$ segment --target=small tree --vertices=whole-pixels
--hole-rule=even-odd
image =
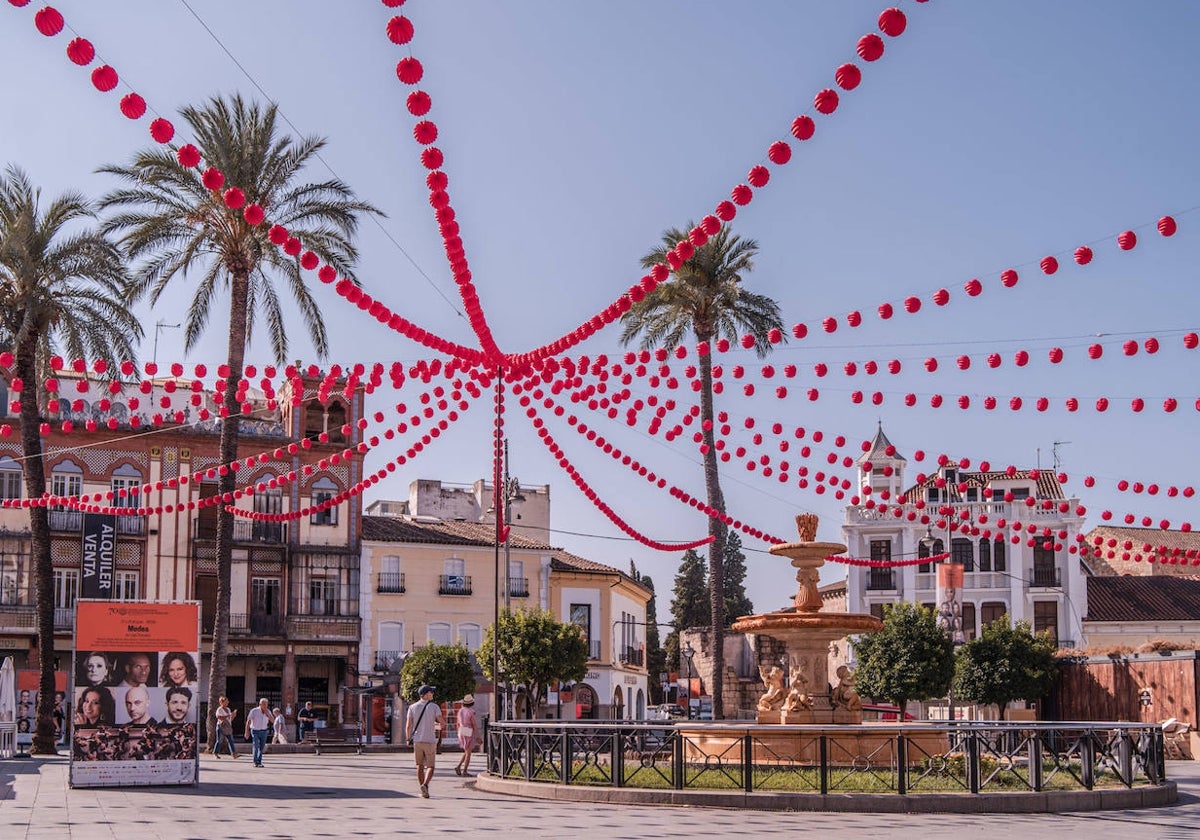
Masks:
[[[498,662],[500,671],[510,683],[523,686],[528,700],[526,707],[527,718],[537,717],[543,689],[554,680],[578,682],[587,674],[588,646],[578,626],[558,621],[551,612],[535,609],[520,609],[514,612],[503,611],[499,618]],[[485,676],[497,685],[499,676],[493,672],[493,650],[496,634],[495,624],[487,629],[477,655]]]
[[[938,626],[935,611],[905,602],[886,606],[884,617],[884,628],[879,632],[858,637],[854,644],[859,666],[856,672],[858,689],[863,695],[892,702],[898,706],[902,720],[907,701],[943,696],[948,692],[954,673],[954,646],[946,631]]]
[[[455,701],[474,691],[476,683],[474,670],[468,650],[463,645],[431,645],[415,650],[406,658],[401,670],[401,697],[411,704],[419,699],[417,692],[420,686],[427,684],[435,687],[434,700],[439,703]]]
[[[1018,621],[1015,627],[1010,627],[1008,615],[985,626],[980,637],[964,645],[958,652],[954,679],[955,693],[961,697],[982,704],[997,704],[1002,715],[1009,702],[1017,699],[1037,700],[1047,695],[1052,688],[1058,666],[1055,656],[1056,646],[1048,633],[1033,634],[1028,621]]]
[[[753,614],[755,607],[745,591],[745,580],[747,573],[746,560],[740,536],[735,532],[729,532],[726,541],[723,567],[724,577],[725,619],[728,628],[737,618]]]

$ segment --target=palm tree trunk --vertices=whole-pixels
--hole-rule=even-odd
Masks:
[[[29,507],[31,547],[36,596],[37,641],[39,656],[39,690],[36,709],[36,723],[31,752],[35,754],[55,755],[57,751],[53,717],[55,686],[54,588],[50,533],[47,508],[43,507]],[[38,332],[27,316],[17,343],[16,373],[25,384],[19,398],[26,495],[31,500],[41,498],[45,492],[46,482],[40,434],[40,421],[36,359]]]
[[[210,712],[219,706],[219,697],[225,694],[231,605],[231,582],[234,516],[227,509],[224,501],[217,504],[216,528],[217,586],[209,683],[208,701]],[[228,415],[222,419],[220,441],[220,464],[229,464],[237,459],[240,430],[240,407],[236,395],[243,368],[246,338],[249,275],[247,270],[233,272],[231,279],[230,332],[227,353],[228,372],[223,403]],[[225,475],[219,477],[219,497],[234,493],[236,486],[236,471],[230,468]],[[215,746],[217,733],[210,719],[208,729],[208,744],[210,751]]]
[[[709,533],[713,540],[708,547],[709,587],[711,617],[712,657],[712,684],[709,688],[712,696],[712,712],[714,720],[724,719],[723,696],[722,692],[724,669],[723,643],[725,626],[724,587],[724,556],[727,528],[720,519],[709,517]],[[719,480],[717,451],[714,445],[714,408],[711,354],[699,355],[699,367],[702,386],[700,391],[703,438],[706,448],[703,458],[708,506],[722,513],[726,512]],[[709,340],[712,336],[702,337],[697,330],[697,339]]]

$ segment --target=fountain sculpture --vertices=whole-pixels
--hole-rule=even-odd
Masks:
[[[796,516],[800,542],[774,545],[769,550],[771,554],[787,557],[798,570],[796,578],[799,584],[793,607],[770,613],[741,617],[732,626],[733,631],[768,635],[784,643],[786,648],[788,688],[784,686],[784,671],[780,666],[760,667],[760,675],[767,690],[758,702],[758,724],[861,724],[862,704],[854,688],[853,675],[845,665],[838,668],[838,685],[831,690],[828,683],[829,644],[850,634],[876,632],[882,628],[882,622],[872,615],[822,612],[822,600],[818,590],[819,568],[824,565],[824,558],[845,552],[846,545],[815,542],[818,517],[810,513]]]

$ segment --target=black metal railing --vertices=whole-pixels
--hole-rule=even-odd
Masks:
[[[528,597],[530,593],[529,588],[528,578],[513,578],[509,580],[509,593],[511,597]]]
[[[1043,588],[1055,588],[1060,587],[1061,583],[1060,569],[1056,567],[1034,567],[1032,571],[1029,583],[1030,587]]]
[[[1162,786],[1166,781],[1162,728],[1154,723],[1003,722],[918,723],[887,726],[765,726],[737,721],[702,723],[691,721],[564,723],[505,721],[489,723],[486,734],[488,774],[506,779],[557,784],[627,788],[828,794],[832,793],[963,794],[1086,790]]]
[[[601,656],[601,644],[599,640],[590,640],[588,643],[588,651],[589,649],[588,658],[590,660],[599,660]]]
[[[252,520],[236,519],[233,524],[233,541],[247,543],[284,544],[287,540],[287,529],[285,523],[256,521]],[[216,540],[216,530],[215,517],[193,518],[193,532],[196,540]]]
[[[403,572],[381,572],[378,576],[376,592],[381,593],[405,593],[405,577]]]
[[[380,671],[390,671],[401,657],[402,651],[388,651],[378,650],[375,655],[375,670]]]
[[[867,577],[867,590],[896,590],[896,575],[893,569],[869,569]]]
[[[79,510],[65,509],[51,509],[46,512],[50,530],[54,531],[81,532],[83,512]]]
[[[641,649],[630,646],[626,646],[621,652],[619,656],[619,661],[623,664],[638,666],[644,665],[644,653]]]
[[[67,608],[55,607],[54,614],[53,620],[55,629],[69,629],[75,627],[76,610],[74,606]]]
[[[439,578],[439,587],[438,594],[443,595],[448,595],[463,596],[472,594],[472,580],[470,576],[456,575],[441,575]]]
[[[283,616],[258,613],[244,614],[234,614],[230,613],[230,633],[240,635],[269,636],[282,636],[285,621]]]

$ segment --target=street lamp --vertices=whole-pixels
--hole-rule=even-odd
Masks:
[[[508,468],[509,460],[508,442],[506,438],[503,443],[503,472],[495,488],[495,501],[486,513],[495,515],[497,503],[501,505],[503,529],[497,528],[495,547],[495,584],[496,588],[494,608],[495,618],[493,640],[493,679],[497,696],[496,713],[497,721],[506,717],[505,709],[508,701],[508,684],[505,678],[503,692],[500,688],[499,651],[500,589],[503,585],[503,601],[505,613],[511,609],[511,571],[509,529],[511,522],[511,503],[515,501],[525,501],[525,497],[521,494],[519,478],[510,476]],[[501,573],[500,545],[503,540],[503,577]]]
[[[693,716],[690,701],[690,697],[692,666],[692,660],[695,654],[695,650],[689,641],[684,644],[680,651],[686,665],[686,689],[687,717],[690,721]]]

